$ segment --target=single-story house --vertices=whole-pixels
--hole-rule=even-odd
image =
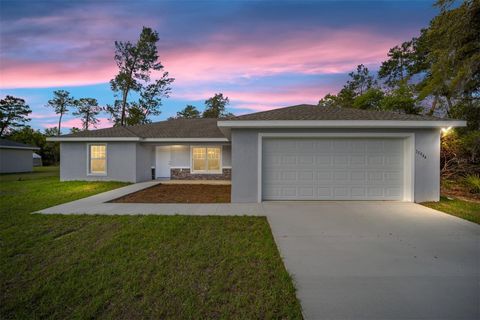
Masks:
[[[29,145],[5,139],[0,139],[0,173],[12,173],[29,172],[33,171],[33,152],[40,148]]]
[[[440,138],[442,129],[466,125],[465,121],[445,119],[422,115],[412,115],[389,112],[306,105],[298,105],[267,111],[243,115],[228,119],[177,119],[136,126],[116,127],[75,133],[49,139],[61,142],[61,180],[115,180],[135,182],[145,181],[154,178],[177,179],[232,179],[232,202],[259,202],[265,200],[394,200],[415,202],[438,201],[440,190]]]

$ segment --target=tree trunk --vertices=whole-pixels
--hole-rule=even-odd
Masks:
[[[447,105],[448,105],[447,115],[450,116],[450,112],[452,108],[452,104],[451,99],[449,96],[446,96]]]
[[[126,103],[128,92],[128,90],[124,90],[123,94],[122,103],[122,110],[121,121],[121,125],[124,126],[126,121],[125,122],[126,112]]]
[[[60,136],[61,132],[61,122],[63,114],[64,113],[60,113],[59,121],[58,125],[58,129],[57,136]]]
[[[436,96],[435,95],[434,100],[430,109],[428,113],[429,116],[430,114],[430,116],[434,114],[436,107],[436,106],[438,102],[438,96]]]
[[[90,118],[89,111],[87,111],[86,114],[85,124],[85,128],[84,129],[88,131]]]

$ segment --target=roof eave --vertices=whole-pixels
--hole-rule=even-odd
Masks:
[[[177,142],[175,143],[182,142],[226,142],[230,141],[226,138],[163,138],[150,138],[128,137],[51,137],[46,139],[47,141],[58,142],[111,142],[115,141],[120,142]]]
[[[47,137],[46,141],[53,142],[97,142],[95,141],[101,142],[118,141],[120,142],[125,141],[123,142],[139,141],[142,139],[138,137],[64,137],[60,136],[58,137]]]
[[[28,150],[40,150],[40,148],[38,147],[28,147],[12,146],[0,146],[0,149],[11,149]]]
[[[218,121],[217,125],[221,130],[225,128],[434,128],[457,127],[466,127],[466,121],[460,120],[229,120],[227,121]]]

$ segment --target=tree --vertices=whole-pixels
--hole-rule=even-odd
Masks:
[[[65,90],[57,90],[53,92],[54,98],[48,101],[46,106],[54,109],[55,113],[59,115],[58,132],[57,136],[61,134],[61,123],[63,115],[69,111],[68,108],[74,106],[74,98],[70,96],[69,92]]]
[[[32,112],[30,108],[26,103],[24,99],[19,98],[8,95],[0,101],[0,136],[3,136],[10,131],[19,128],[24,127],[26,122],[30,121],[28,115]]]
[[[110,112],[117,112],[113,118],[119,119],[119,125],[126,125],[129,108],[133,106],[136,108],[133,113],[138,115],[139,109],[144,109],[143,111],[146,117],[156,112],[161,104],[161,98],[167,96],[170,89],[170,84],[175,80],[169,77],[168,72],[163,72],[164,67],[158,60],[159,58],[156,44],[159,40],[158,33],[150,28],[143,27],[139,39],[136,43],[115,41],[115,61],[119,69],[119,73],[110,82],[111,88],[120,98],[110,110]],[[136,106],[128,102],[128,96],[131,91],[136,92],[140,92],[141,99]],[[160,78],[151,83],[151,76],[152,70],[161,73]]]
[[[187,106],[176,114],[176,118],[192,119],[196,118],[200,118],[200,113],[196,107],[192,105],[187,105]]]
[[[369,72],[368,68],[361,64],[357,66],[357,70],[353,72],[349,73],[351,79],[347,81],[346,85],[344,87],[345,90],[351,90],[356,95],[362,95],[366,91],[372,87],[377,85],[375,78]]]
[[[76,127],[72,127],[70,130],[70,134],[77,133],[77,132],[81,132],[83,130],[81,129]]]
[[[329,93],[325,95],[324,98],[320,99],[318,103],[318,106],[323,107],[334,107],[338,106],[338,97],[335,95]]]
[[[377,83],[374,77],[369,72],[368,68],[367,68],[362,64],[357,66],[357,70],[348,74],[350,78],[344,86],[339,92],[336,96],[329,93],[324,98],[319,101],[319,106],[340,107],[354,107],[354,102],[357,97],[362,95],[371,88],[376,87]]]
[[[447,115],[456,104],[479,99],[480,93],[480,42],[478,36],[480,32],[480,1],[466,0],[459,5],[451,6],[457,2],[448,0],[440,0],[436,4],[440,9],[440,14],[432,19],[428,28],[422,30],[420,36],[415,41],[415,57],[410,73],[418,78],[416,86],[419,100],[431,101],[429,115],[440,111]],[[473,105],[467,102],[466,105]]]
[[[57,127],[53,127],[51,128],[46,128],[44,131],[45,136],[47,137],[51,137],[58,136],[58,129]]]
[[[58,163],[60,159],[60,143],[58,142],[47,142],[45,148],[46,152],[51,155],[53,163],[54,164],[58,164]],[[59,134],[58,127],[51,127],[53,128],[48,128],[44,130],[44,135],[47,137],[51,137],[58,136]]]
[[[202,114],[203,118],[221,118],[230,117],[234,115],[226,111],[226,107],[229,103],[229,97],[224,97],[222,93],[218,93],[204,102],[206,107]]]
[[[415,38],[410,41],[404,42],[400,46],[396,46],[390,49],[387,55],[388,55],[389,59],[383,62],[379,70],[378,75],[380,79],[386,79],[385,83],[390,87],[395,87],[399,82],[403,82],[408,77],[411,72],[412,66],[415,62],[415,46],[416,40]]]
[[[383,98],[380,103],[380,107],[382,110],[393,111],[398,111],[409,114],[417,114],[421,112],[421,107],[417,103],[417,99],[415,98],[412,86],[408,85],[405,80],[397,83],[398,87],[386,94]]]
[[[355,98],[352,106],[355,108],[362,109],[369,109],[378,110],[380,109],[380,105],[384,96],[384,95],[383,91],[377,88],[369,88],[369,89],[364,92],[364,93],[360,95]]]
[[[95,128],[99,121],[97,117],[101,110],[101,108],[98,104],[97,100],[93,98],[81,98],[74,101],[74,103],[76,110],[72,115],[80,117],[82,124],[82,130],[88,130],[91,125]]]
[[[142,124],[151,123],[151,120],[148,118],[144,108],[142,108],[139,104],[135,103],[131,103],[128,112],[125,125],[129,125],[127,126]]]
[[[9,134],[7,138],[11,140],[39,147],[40,149],[38,152],[42,158],[43,165],[48,165],[55,164],[59,156],[59,144],[52,142],[47,142],[46,140],[47,136],[57,136],[58,127],[56,127],[49,129],[45,129],[46,133],[43,133],[39,130],[34,130],[29,126],[25,126],[17,130],[12,130]]]
[[[122,101],[117,99],[116,98],[113,105],[111,105],[107,104],[104,109],[104,110],[109,116],[109,121],[113,123],[115,127],[121,125],[121,117],[122,111],[121,113],[122,105]],[[129,108],[129,106],[127,106],[127,111]]]

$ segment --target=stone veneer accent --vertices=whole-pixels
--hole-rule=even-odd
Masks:
[[[233,169],[227,168],[223,168],[221,174],[192,174],[188,168],[171,168],[171,180],[231,180],[231,170]]]

